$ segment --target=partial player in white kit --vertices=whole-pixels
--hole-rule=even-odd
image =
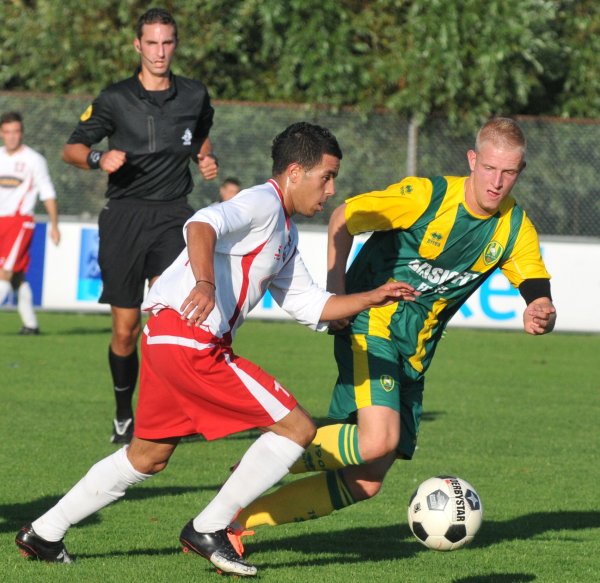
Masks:
[[[299,322],[315,329],[325,328],[327,322],[349,316],[369,307],[384,306],[401,300],[410,301],[417,295],[414,288],[401,282],[388,282],[375,290],[349,295],[333,295],[318,287],[307,272],[297,248],[298,232],[291,215],[314,216],[335,193],[335,181],[343,155],[335,138],[326,128],[302,122],[289,127],[275,138],[272,148],[273,178],[265,184],[243,191],[229,201],[200,210],[185,225],[186,248],[153,285],[142,307],[151,313],[142,338],[142,369],[134,438],[131,444],[97,463],[52,509],[20,530],[15,541],[25,556],[53,562],[72,562],[62,540],[69,527],[123,496],[129,487],[164,469],[182,436],[200,433],[210,440],[259,426],[265,432],[253,443],[222,488],[204,510],[184,527],[179,538],[184,547],[210,560],[220,571],[253,577],[258,570],[238,555],[231,543],[228,526],[240,510],[284,477],[315,435],[315,424],[288,390],[258,366],[232,352],[233,336],[248,314],[269,289],[277,303]]]
[[[204,273],[194,274],[187,247],[151,288],[141,309],[155,313],[145,327],[142,341],[146,357],[142,363],[141,390],[149,397],[138,404],[136,436],[151,439],[164,435],[165,429],[159,418],[169,423],[168,435],[185,435],[201,433],[211,440],[252,427],[270,425],[288,414],[296,404],[295,399],[256,366],[231,353],[231,344],[236,331],[252,308],[258,304],[268,289],[278,304],[300,323],[317,330],[322,312],[331,294],[314,284],[297,250],[298,236],[297,227],[286,213],[281,188],[272,178],[267,183],[242,191],[230,203],[210,206],[197,212],[186,224],[183,232],[190,247],[190,236],[203,241],[214,240],[214,262]],[[180,421],[175,421],[170,401],[171,391],[177,391],[179,400],[185,400]],[[177,347],[183,344],[197,347],[197,358],[194,362],[194,374],[185,366],[191,356]],[[236,408],[242,409],[231,419],[225,419],[234,388],[238,391]],[[179,315],[183,305],[188,319],[205,316],[199,327],[191,328]],[[213,292],[213,282],[217,291],[214,295],[216,310],[209,302],[203,307],[205,291]],[[196,402],[201,386],[206,392],[205,398],[212,400],[209,408]],[[228,387],[221,404],[214,403],[222,385]],[[191,290],[198,288],[198,296],[187,300]],[[203,353],[208,350],[212,352],[210,360]],[[196,420],[191,412],[198,408]],[[189,392],[181,391],[188,385]]]
[[[33,307],[33,299],[31,287],[24,277],[30,262],[29,252],[35,225],[34,220],[34,210],[38,197],[44,204],[50,220],[50,237],[55,244],[59,243],[58,215],[55,190],[49,175],[46,161],[43,156],[23,143],[23,123],[21,114],[17,112],[9,112],[0,116],[0,135],[4,144],[0,149],[0,305],[4,303],[12,287],[17,294],[18,299],[17,308],[23,323],[20,334],[27,335],[39,334],[38,322]]]

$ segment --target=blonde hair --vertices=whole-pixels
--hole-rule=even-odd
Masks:
[[[524,159],[526,153],[527,143],[524,133],[518,124],[512,119],[504,117],[497,117],[489,120],[481,127],[477,134],[475,145],[475,151],[479,152],[481,147],[484,142],[490,142],[495,145],[501,147],[507,147],[513,149],[520,149]]]

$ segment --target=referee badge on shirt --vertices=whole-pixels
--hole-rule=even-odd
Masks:
[[[191,146],[193,134],[189,128],[186,128],[181,138],[182,140],[182,144],[185,146]]]
[[[93,109],[92,105],[89,105],[86,109],[81,115],[80,117],[80,121],[83,122],[87,121],[91,117],[93,110]]]

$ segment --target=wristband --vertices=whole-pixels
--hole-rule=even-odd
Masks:
[[[541,297],[546,297],[552,300],[550,285],[550,280],[546,278],[531,278],[523,281],[518,288],[520,293],[527,305],[528,305],[535,300]]]
[[[208,280],[200,279],[196,281],[196,285],[198,285],[200,283],[206,283],[213,287],[215,289],[216,289],[216,285],[212,282]]]
[[[100,169],[100,161],[102,156],[104,152],[96,150],[90,150],[90,151],[87,157],[87,163],[90,169]]]

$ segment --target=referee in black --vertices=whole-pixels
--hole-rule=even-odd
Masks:
[[[140,57],[140,64],[133,76],[106,88],[85,111],[63,150],[63,161],[83,169],[100,169],[108,174],[107,202],[99,215],[99,260],[104,288],[99,301],[112,305],[112,335],[109,350],[109,360],[116,400],[116,410],[111,439],[115,443],[129,443],[134,426],[132,400],[138,373],[137,341],[141,330],[141,305],[146,280],[150,285],[184,248],[182,226],[194,212],[187,202],[187,195],[193,188],[190,159],[197,165],[204,179],[211,180],[217,177],[218,167],[209,136],[214,114],[206,87],[201,82],[175,75],[169,70],[178,42],[176,22],[170,13],[162,9],[150,9],[138,19],[134,46]],[[91,148],[108,136],[108,151],[101,151]]]

